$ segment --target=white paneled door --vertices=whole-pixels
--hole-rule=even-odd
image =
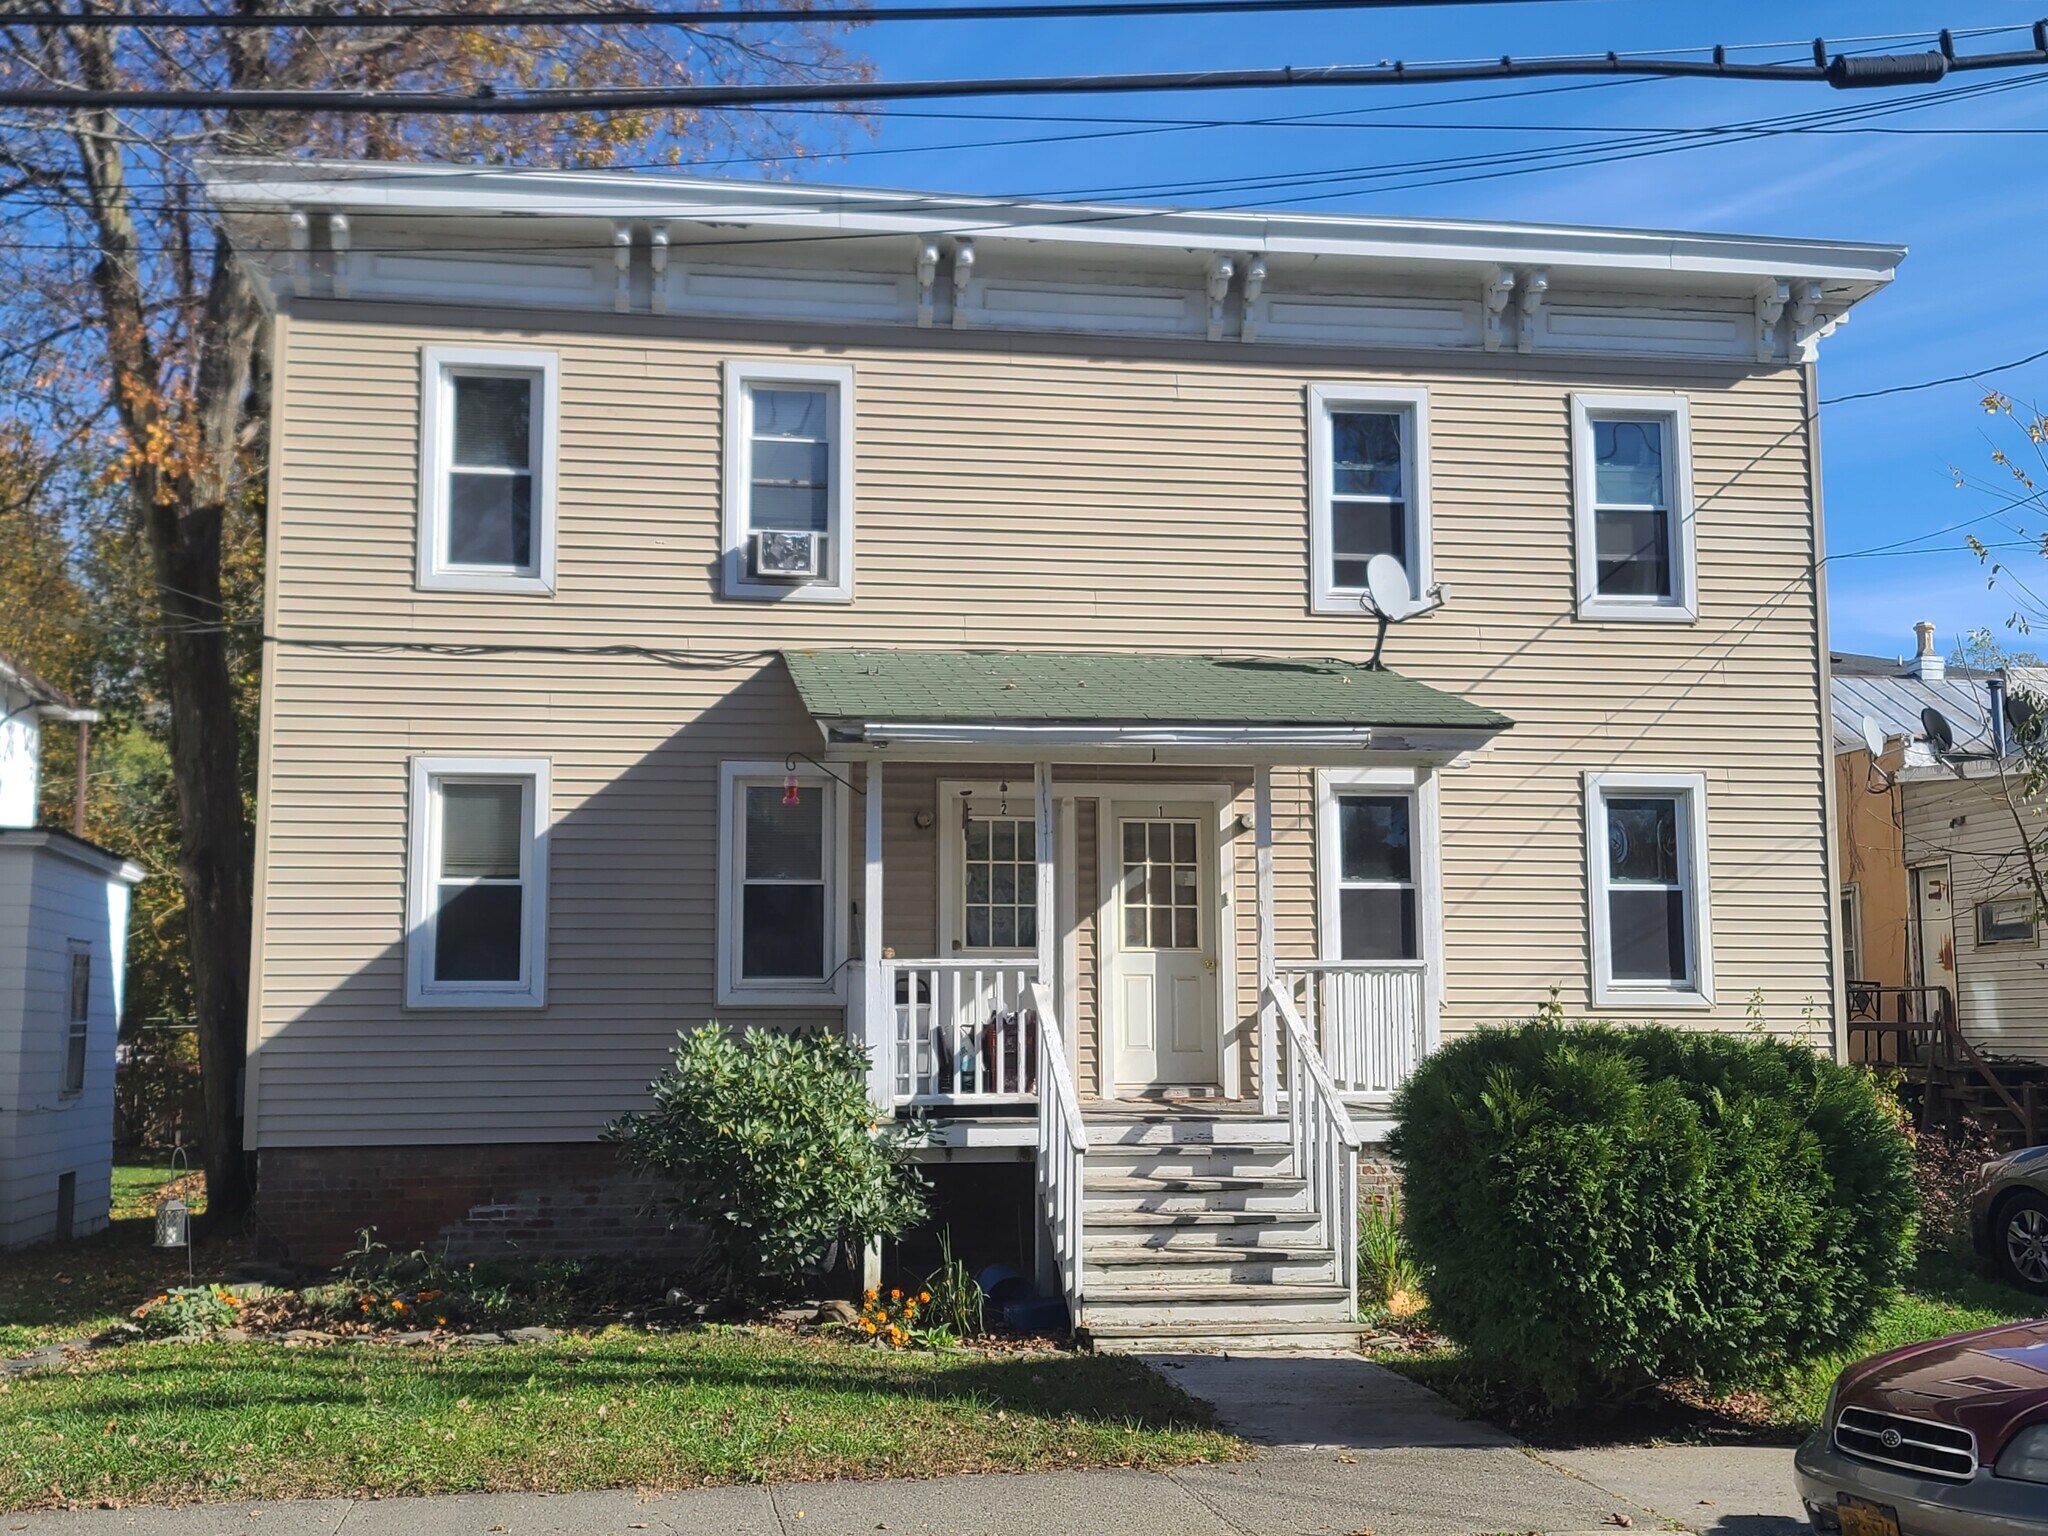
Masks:
[[[1218,897],[1213,806],[1147,803],[1115,805],[1104,855],[1118,870],[1111,968],[1114,1008],[1116,1089],[1136,1093],[1166,1087],[1216,1088],[1220,1083]]]

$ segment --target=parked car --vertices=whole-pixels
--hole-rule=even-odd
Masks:
[[[1845,1369],[1833,1387],[1820,1426],[1795,1455],[1795,1478],[1814,1530],[1841,1536],[2048,1536],[2048,1320],[2041,1319],[1923,1342],[1866,1359]]]
[[[2039,1146],[2010,1154],[1983,1166],[1971,1202],[1972,1232],[1978,1252],[1996,1264],[2009,1282],[2048,1295],[2048,1146]]]

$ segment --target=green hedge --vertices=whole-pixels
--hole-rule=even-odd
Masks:
[[[1483,1031],[1443,1047],[1414,1074],[1398,1098],[1393,1151],[1404,1172],[1406,1238],[1423,1271],[1432,1322],[1497,1382],[1541,1394],[1554,1407],[1621,1402],[1652,1382],[1690,1378],[1720,1389],[1762,1385],[1856,1342],[1898,1281],[1908,1260],[1915,1200],[1910,1149],[1866,1076],[1796,1045],[1759,1036],[1541,1021]]]

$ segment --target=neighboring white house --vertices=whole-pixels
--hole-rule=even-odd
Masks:
[[[89,1234],[107,1225],[110,1200],[116,1035],[120,1011],[131,887],[144,876],[140,866],[64,830],[36,826],[40,732],[44,722],[88,723],[98,717],[0,653],[0,1249]]]

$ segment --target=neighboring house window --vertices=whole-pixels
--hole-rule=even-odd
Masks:
[[[727,764],[723,766],[719,1001],[726,1003],[813,1003],[841,996],[841,962],[846,952],[847,926],[842,900],[845,852],[837,782],[814,770],[792,776],[778,764]]]
[[[855,538],[852,441],[853,369],[843,366],[737,361],[726,364],[724,468],[724,591],[728,597],[846,601],[852,599]]]
[[[1697,614],[1688,404],[1682,396],[1573,395],[1572,401],[1575,531],[1579,615],[1591,619],[1692,620]]]
[[[964,829],[962,949],[1035,951],[1037,943],[1037,831],[1034,818],[970,819]]]
[[[67,1006],[67,1023],[62,1088],[64,1094],[80,1094],[84,1088],[88,1053],[91,977],[91,953],[89,944],[81,940],[70,943]]]
[[[421,519],[418,583],[422,588],[497,593],[552,593],[555,579],[555,500],[558,364],[554,353],[430,347],[422,352]]]
[[[1373,555],[1388,554],[1400,560],[1409,577],[1413,596],[1419,599],[1432,583],[1429,541],[1428,398],[1425,390],[1315,383],[1308,390],[1313,611],[1359,614],[1366,589],[1366,567]]]
[[[417,758],[413,760],[407,1003],[414,1006],[475,1007],[538,1007],[545,1003],[545,939],[547,916],[547,837],[550,773],[547,759]]]
[[[1845,981],[1865,980],[1860,895],[1859,884],[1848,883],[1841,890],[1841,943]]]
[[[1331,770],[1318,775],[1318,840],[1320,953],[1325,961],[1417,962],[1437,960],[1440,937],[1436,889],[1436,799],[1433,778],[1404,769]]]
[[[1697,774],[1594,773],[1586,776],[1595,1005],[1706,1006],[1712,1003],[1711,947],[1707,893],[1705,779]]]
[[[2030,898],[2008,898],[1980,903],[1977,908],[1978,943],[1982,944],[2035,942],[2036,934],[2034,901]]]

